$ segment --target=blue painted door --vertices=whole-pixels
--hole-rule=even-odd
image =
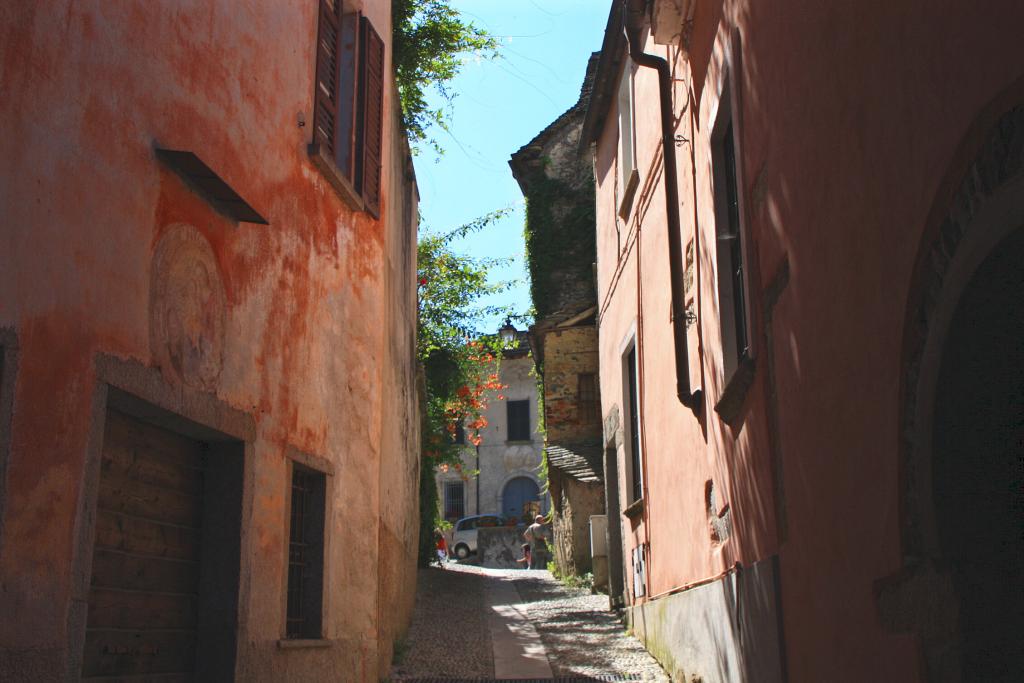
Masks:
[[[540,492],[537,484],[528,477],[518,477],[509,481],[505,486],[503,494],[503,509],[502,514],[506,517],[513,517],[526,521],[533,514],[540,510]],[[523,519],[525,514],[527,519]]]

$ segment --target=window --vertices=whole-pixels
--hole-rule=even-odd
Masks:
[[[383,121],[384,43],[369,21],[349,6],[350,0],[319,0],[319,9],[314,110],[314,137],[312,151],[317,162],[328,178],[343,195],[375,216],[379,216]]]
[[[466,441],[465,436],[465,429],[463,424],[461,420],[457,420],[455,424],[455,429],[454,433],[452,437],[454,443],[458,445],[465,445]]]
[[[630,481],[630,504],[642,498],[644,493],[642,471],[640,440],[640,429],[637,372],[637,357],[635,344],[629,350],[624,359],[625,388],[627,393],[626,401],[628,408],[629,445]]]
[[[450,481],[444,483],[444,517],[447,519],[457,519],[465,516],[465,487],[463,481]]]
[[[617,195],[619,199],[619,215],[624,219],[628,218],[639,179],[635,155],[635,132],[633,116],[634,111],[633,92],[633,62],[626,58],[618,90],[617,103],[619,131],[618,154],[618,174]]]
[[[600,421],[600,407],[598,399],[596,377],[595,373],[580,373],[578,377],[577,408],[579,421],[584,424],[591,424]]]
[[[508,435],[508,441],[527,441],[531,440],[531,435],[529,413],[529,400],[507,401]]]
[[[743,360],[749,356],[748,314],[746,304],[746,277],[736,147],[736,132],[733,120],[729,85],[727,81],[723,87],[717,120],[712,138],[712,149],[715,191],[717,272],[725,374],[727,381]]]
[[[322,609],[324,562],[324,532],[326,475],[293,462],[290,508],[290,523],[288,565],[286,637],[298,639],[319,639],[322,635]]]

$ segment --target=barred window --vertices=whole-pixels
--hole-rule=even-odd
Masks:
[[[290,509],[290,525],[288,558],[286,637],[297,639],[319,639],[322,635],[322,607],[324,564],[324,536],[326,475],[298,464],[293,464]]]
[[[444,483],[444,515],[445,519],[458,519],[465,516],[465,487],[463,481],[450,481]]]

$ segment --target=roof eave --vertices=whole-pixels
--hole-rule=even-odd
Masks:
[[[594,83],[579,142],[581,155],[588,153],[590,145],[598,138],[615,89],[622,60],[625,53],[625,37],[623,31],[623,3],[619,0],[613,0],[606,27]]]

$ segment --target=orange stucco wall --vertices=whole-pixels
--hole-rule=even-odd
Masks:
[[[649,594],[656,595],[710,578],[739,562],[745,565],[779,554],[784,641],[790,681],[920,680],[914,639],[883,630],[877,614],[873,584],[901,567],[898,453],[899,382],[903,326],[912,272],[929,216],[964,139],[981,113],[1024,74],[1016,28],[1023,17],[1018,2],[980,8],[973,3],[916,1],[864,4],[698,0],[687,53],[646,38],[645,51],[667,58],[674,71],[675,132],[692,141],[677,147],[683,244],[695,244],[695,284],[685,297],[694,300],[698,321],[689,331],[691,383],[705,392],[704,418],[698,419],[675,399],[657,82],[653,70],[639,69],[636,80],[636,136],[640,186],[629,221],[615,218],[617,115],[613,101],[596,146],[598,264],[602,402],[604,413],[623,404],[621,354],[631,335],[638,339],[647,493],[644,519],[634,526],[622,518],[626,555],[637,543],[650,543]],[[713,409],[725,386],[716,281],[715,220],[710,138],[720,98],[721,79],[735,31],[741,38],[741,54],[732,56],[732,76],[738,79],[740,185],[746,220],[755,375],[736,425],[727,425]],[[733,535],[721,544],[711,540],[704,494],[707,480],[714,480],[718,509],[729,504]],[[765,335],[764,296],[785,260],[790,276]],[[771,441],[775,429],[781,477],[775,482]],[[774,364],[776,395],[768,387],[767,364]],[[627,478],[621,478],[620,497],[626,502]],[[620,447],[620,469],[628,464]]]
[[[384,202],[380,221],[347,206],[309,159],[317,5],[267,2],[163,3],[6,3],[0,10],[0,245],[0,326],[15,330],[19,348],[0,578],[0,641],[7,666],[49,673],[60,667],[67,648],[74,548],[79,520],[94,398],[96,353],[106,353],[153,368],[159,364],[150,326],[152,263],[161,238],[184,224],[210,246],[224,291],[223,363],[213,383],[201,389],[254,420],[256,432],[247,461],[238,670],[245,680],[305,674],[314,668],[345,673],[344,679],[376,680],[379,629],[390,637],[398,628],[379,619],[404,619],[378,607],[377,564],[379,538],[399,567],[380,594],[393,595],[414,570],[414,538],[400,537],[415,527],[415,489],[416,417],[411,362],[414,321],[414,228],[401,204],[416,197],[400,191],[403,175],[387,162],[381,171]],[[329,519],[325,634],[337,647],[284,654],[274,644],[282,636],[287,532],[285,452],[290,447],[333,462],[334,519]],[[153,146],[194,151],[269,221],[269,225],[232,222],[213,209],[154,157]],[[405,158],[407,151],[392,120],[395,104],[391,82],[385,85],[384,159]],[[391,5],[383,0],[364,0],[362,9],[389,43]],[[378,533],[379,490],[400,502]],[[411,426],[402,439],[381,439],[398,424]],[[389,446],[389,469],[380,469],[382,444]],[[167,383],[182,381],[163,367]]]

